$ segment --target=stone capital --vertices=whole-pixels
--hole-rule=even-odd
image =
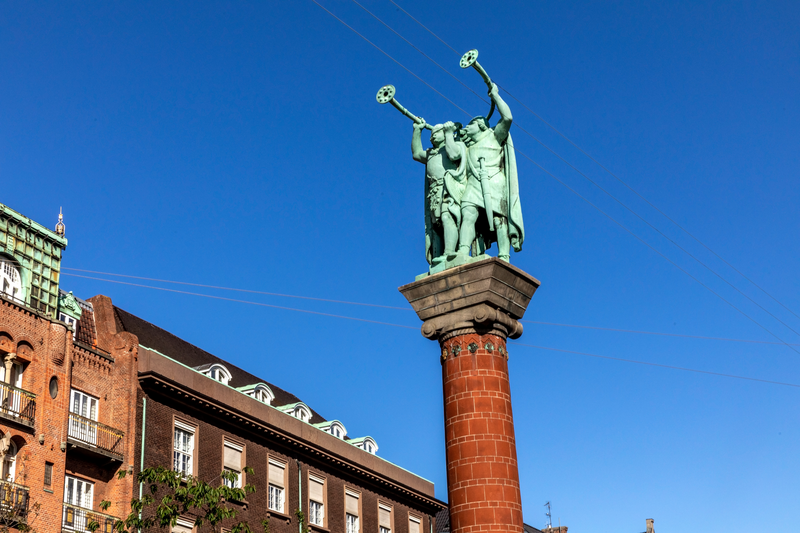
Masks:
[[[443,271],[399,288],[423,322],[422,333],[426,338],[442,342],[454,336],[469,333],[494,334],[504,338],[518,338],[524,330],[518,320],[523,316],[528,305],[540,282],[520,269],[494,257]]]

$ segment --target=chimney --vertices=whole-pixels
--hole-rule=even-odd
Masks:
[[[655,533],[654,526],[654,519],[650,518],[646,519],[646,533]]]
[[[551,526],[542,530],[542,533],[567,533],[568,527],[566,526],[554,526],[556,527]]]

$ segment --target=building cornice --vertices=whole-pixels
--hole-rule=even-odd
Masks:
[[[447,505],[434,497],[434,487],[432,483],[380,457],[368,453],[309,424],[284,413],[273,407],[260,402],[235,389],[213,380],[160,353],[140,345],[139,354],[139,380],[143,387],[147,386],[164,395],[178,399],[184,403],[214,415],[278,443],[283,446],[297,449],[305,456],[328,463],[339,469],[383,487],[426,506],[433,513]]]

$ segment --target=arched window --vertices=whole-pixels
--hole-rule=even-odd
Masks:
[[[19,300],[23,299],[22,288],[22,281],[20,272],[17,266],[9,260],[0,258],[0,292],[5,295],[7,295]]]
[[[311,419],[311,414],[307,407],[303,404],[299,404],[294,410],[294,416],[302,421],[307,422]]]
[[[2,468],[2,477],[3,481],[13,482],[15,477],[17,446],[13,441],[9,441],[8,448],[3,459]]]
[[[249,393],[250,396],[263,403],[270,405],[274,397],[270,389],[266,386],[262,384],[258,384]]]
[[[230,372],[223,366],[219,364],[213,364],[208,370],[205,374],[213,379],[227,385],[231,378]]]

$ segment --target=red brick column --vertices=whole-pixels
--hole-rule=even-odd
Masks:
[[[489,532],[523,532],[523,522],[521,501],[505,339],[499,335],[474,333],[458,335],[442,343],[442,371],[444,394],[448,496],[450,507],[451,532],[456,533]]]

